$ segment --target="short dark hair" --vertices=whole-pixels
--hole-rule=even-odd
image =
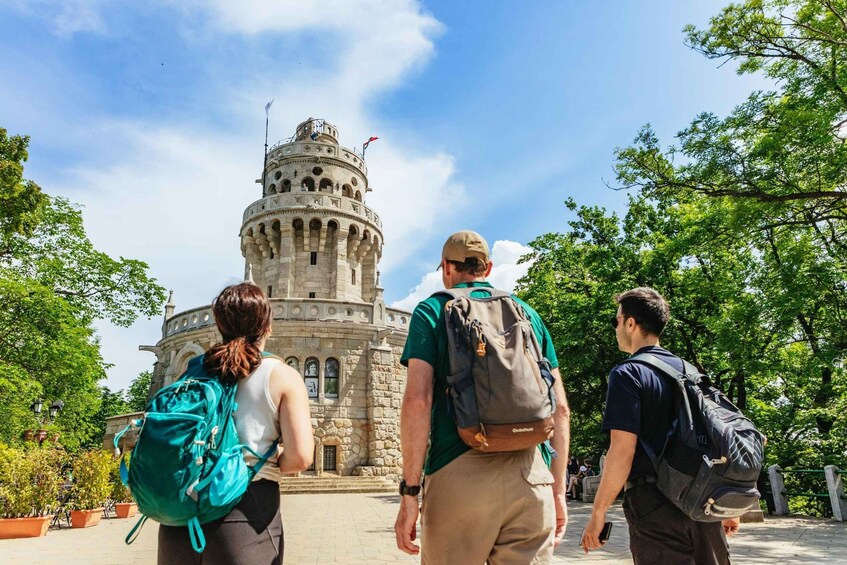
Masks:
[[[623,316],[634,318],[637,324],[644,332],[658,336],[662,334],[669,320],[670,315],[668,303],[662,295],[652,288],[646,287],[639,287],[620,294],[615,297],[616,302],[620,305]]]
[[[477,257],[467,257],[464,262],[454,261],[448,259],[447,262],[451,264],[459,273],[469,273],[475,276],[480,276],[484,275],[488,265]]]

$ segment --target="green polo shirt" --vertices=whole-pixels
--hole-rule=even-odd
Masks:
[[[418,304],[411,317],[408,335],[401,361],[404,366],[408,366],[409,359],[419,359],[428,363],[434,368],[433,397],[430,443],[425,466],[425,474],[429,475],[437,471],[471,448],[460,439],[455,422],[448,409],[447,384],[446,376],[450,373],[450,368],[444,307],[451,298],[445,295],[436,295],[428,298]],[[530,320],[543,353],[553,368],[559,367],[549,332],[536,312],[524,302],[514,296],[517,303],[521,305]],[[466,288],[471,287],[481,289],[470,294],[474,297],[482,297],[491,296],[490,292],[483,289],[493,287],[487,282],[458,283],[454,288]]]

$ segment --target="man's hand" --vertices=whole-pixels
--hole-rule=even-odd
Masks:
[[[418,499],[416,496],[411,496],[405,495],[401,497],[400,507],[394,528],[396,537],[397,547],[404,552],[411,555],[417,555],[420,551],[420,547],[412,542],[416,539],[416,524],[419,512]]]
[[[596,506],[587,524],[582,537],[582,543],[583,549],[586,554],[591,550],[600,549],[605,542],[599,541],[599,536],[605,524],[606,519],[606,515],[605,511],[599,510]]]
[[[568,520],[567,501],[567,492],[555,493],[554,491],[554,501],[556,516],[556,529],[555,533],[554,546],[556,546],[561,542],[564,537]]]
[[[740,527],[740,517],[728,519],[722,521],[723,528],[726,536],[730,537],[734,535],[739,531]]]

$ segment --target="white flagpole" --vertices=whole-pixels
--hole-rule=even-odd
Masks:
[[[267,103],[265,107],[266,117],[266,124],[265,139],[264,150],[263,169],[262,174],[263,198],[266,194],[266,188],[265,184],[266,170],[267,159],[268,145],[268,136],[269,114],[269,110],[273,103],[274,99]]]

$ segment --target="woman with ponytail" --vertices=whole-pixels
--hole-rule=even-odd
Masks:
[[[248,282],[226,287],[215,300],[212,307],[217,327],[222,336],[222,342],[211,347],[203,358],[204,369],[224,383],[237,383],[236,400],[238,408],[234,421],[241,441],[258,453],[266,452],[278,437],[281,445],[276,458],[271,458],[262,466],[236,508],[226,517],[203,526],[207,544],[204,552],[200,555],[194,551],[185,527],[159,526],[158,564],[255,564],[281,564],[283,559],[283,531],[279,508],[280,498],[278,482],[282,474],[306,470],[312,463],[314,444],[307,393],[303,380],[296,371],[277,358],[263,353],[263,348],[271,330],[271,310],[269,302],[260,288]],[[250,466],[256,459],[245,450],[245,459]]]

